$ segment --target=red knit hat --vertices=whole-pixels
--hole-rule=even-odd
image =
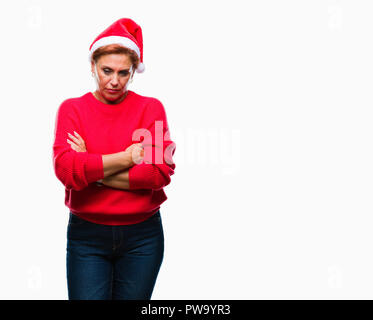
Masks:
[[[144,72],[145,68],[143,61],[143,45],[142,32],[141,27],[132,20],[128,18],[121,18],[115,22],[111,25],[95,38],[89,49],[89,61],[91,61],[91,57],[93,52],[100,47],[105,46],[111,44],[119,44],[130,49],[134,50],[137,54],[140,60],[140,62],[136,71],[140,73]]]

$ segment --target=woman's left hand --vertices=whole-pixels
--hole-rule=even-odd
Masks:
[[[70,145],[72,149],[78,152],[87,152],[84,140],[81,137],[78,133],[74,131],[75,136],[74,136],[69,133],[68,134],[71,140],[73,140],[74,141],[70,141],[68,138],[67,141]]]

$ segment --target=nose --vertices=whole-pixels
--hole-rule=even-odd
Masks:
[[[115,73],[112,77],[110,82],[112,86],[117,86],[118,84],[118,77]]]

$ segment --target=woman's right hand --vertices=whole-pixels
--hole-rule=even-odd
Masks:
[[[135,143],[131,145],[125,150],[125,155],[127,160],[131,167],[135,164],[138,164],[142,162],[144,155],[144,149],[142,145],[142,143]]]

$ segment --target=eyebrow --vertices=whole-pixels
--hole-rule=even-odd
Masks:
[[[113,70],[113,69],[109,67],[104,65],[103,67],[102,65],[102,69],[108,68],[107,69]],[[128,71],[131,69],[129,68],[130,69],[125,69],[118,71],[120,72],[124,71]]]

